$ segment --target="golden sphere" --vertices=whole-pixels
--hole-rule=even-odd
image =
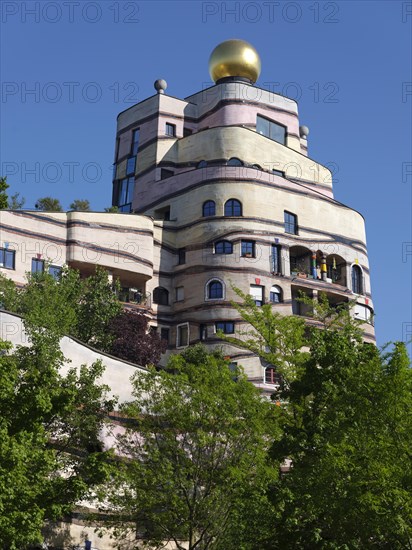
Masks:
[[[227,77],[240,77],[245,78],[255,83],[260,74],[261,68],[261,63],[259,55],[254,47],[247,42],[239,39],[232,39],[223,42],[216,47],[212,52],[209,61],[209,72],[212,79],[216,82],[221,79]]]

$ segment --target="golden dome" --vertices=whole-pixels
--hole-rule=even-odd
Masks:
[[[209,61],[209,72],[212,79],[216,82],[221,79],[227,77],[239,77],[246,78],[254,84],[260,75],[261,67],[261,63],[259,55],[256,50],[252,45],[245,41],[237,39],[233,39],[222,42],[212,52]]]

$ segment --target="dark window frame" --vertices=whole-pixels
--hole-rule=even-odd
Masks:
[[[256,132],[260,135],[264,136],[271,140],[286,146],[288,132],[287,126],[286,126],[268,118],[257,113],[256,124]],[[266,133],[258,130],[259,121],[264,121],[268,123],[268,130]],[[283,139],[281,140],[277,139],[274,137],[279,128],[283,130]]]
[[[44,259],[36,258],[32,258],[31,265],[31,273],[34,274],[40,273],[44,273],[45,269],[45,261]],[[34,266],[38,266],[35,268],[34,270]]]
[[[217,321],[219,322],[215,322],[215,330],[216,334],[220,329],[224,334],[234,334],[235,332],[235,323],[232,321]]]
[[[249,258],[247,257],[255,258],[256,256],[256,242],[252,240],[241,240],[241,257],[244,257]]]
[[[178,265],[182,265],[186,264],[186,248],[179,248],[178,251]]]
[[[215,254],[220,254],[224,255],[229,254],[233,254],[233,244],[231,241],[225,240],[220,240],[215,243],[215,245],[214,250]]]
[[[166,122],[165,125],[165,135],[169,137],[176,137],[176,124],[173,124],[169,122]]]
[[[355,264],[353,264],[351,270],[351,274],[352,290],[353,294],[364,295],[364,294],[363,272],[359,265]]]
[[[202,216],[204,217],[208,217],[215,216],[216,214],[216,205],[215,201],[211,200],[210,200],[203,202],[202,211]]]
[[[238,217],[243,215],[243,211],[242,204],[238,199],[233,198],[226,200],[224,207],[224,216],[227,217]]]
[[[169,292],[166,288],[159,286],[153,290],[153,303],[160,305],[168,306],[169,304]]]
[[[212,279],[214,280],[209,281],[207,285],[207,299],[210,300],[224,299],[224,294],[223,283],[216,279]]]
[[[298,235],[298,216],[295,214],[291,212],[285,210],[284,213],[284,227],[285,233],[291,234]]]

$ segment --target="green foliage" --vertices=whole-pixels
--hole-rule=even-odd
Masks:
[[[35,209],[42,211],[59,212],[63,212],[63,208],[59,200],[59,199],[54,198],[50,197],[39,198],[35,205]]]
[[[109,498],[109,510],[117,510],[117,517],[111,518],[116,530],[119,549],[132,532],[145,533],[145,542],[160,549],[165,541],[174,541],[178,548],[228,549],[233,548],[252,548],[251,541],[260,541],[259,532],[251,533],[250,527],[263,520],[261,516],[272,507],[266,498],[265,487],[276,475],[276,470],[267,460],[268,437],[277,437],[276,407],[260,397],[259,393],[240,371],[233,372],[219,353],[208,354],[201,345],[188,349],[184,354],[170,358],[168,371],[151,371],[145,376],[136,376],[134,380],[134,401],[122,409],[128,420],[126,432],[117,438],[121,455],[128,458],[119,463],[109,496],[104,492],[104,499]]]
[[[46,519],[56,520],[67,514],[78,500],[88,496],[94,484],[102,482],[106,476],[105,455],[102,451],[99,436],[103,423],[103,415],[113,408],[113,403],[105,398],[106,387],[96,385],[96,381],[102,374],[102,365],[97,363],[88,368],[82,367],[78,374],[73,368],[65,378],[60,373],[64,360],[58,346],[44,333],[32,338],[33,347],[20,347],[12,351],[10,343],[0,342],[0,547],[13,550],[42,542],[41,530]]]
[[[70,210],[77,211],[85,211],[89,212],[91,209],[89,200],[85,199],[81,200],[82,199],[75,199],[70,205]]]
[[[119,211],[119,210],[118,206],[111,206],[106,208],[103,210],[107,213],[118,213]]]
[[[9,187],[6,180],[8,178],[2,177],[0,177],[0,210],[3,209],[7,209],[8,207],[8,196],[6,192]]]
[[[234,337],[227,336],[220,332],[218,336],[228,342],[253,352],[262,359],[264,363],[275,366],[287,385],[299,375],[302,364],[307,355],[301,350],[307,343],[305,336],[305,320],[299,317],[282,315],[273,310],[271,305],[256,306],[251,296],[242,292],[239,288],[233,287],[235,292],[244,301],[240,303],[232,302],[232,304],[251,328],[238,332],[238,336]]]
[[[21,193],[17,192],[10,196],[8,208],[11,210],[18,210],[22,209],[26,201],[25,197],[20,197],[20,194]]]
[[[109,350],[112,338],[109,332],[108,327],[111,319],[120,314],[122,307],[121,303],[118,301],[116,291],[120,290],[118,282],[113,284],[108,279],[107,273],[104,269],[97,266],[94,275],[83,280],[80,300],[77,306],[77,323],[76,328],[73,334],[83,341],[102,350]]]

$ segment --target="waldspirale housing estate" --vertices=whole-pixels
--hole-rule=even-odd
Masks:
[[[103,266],[122,288],[120,298],[126,306],[143,311],[168,345],[163,363],[168,355],[200,341],[210,348],[223,347],[226,356],[243,366],[248,377],[267,394],[278,381],[275,367],[263,365],[258,358],[239,347],[229,345],[218,338],[218,331],[234,335],[246,327],[231,302],[239,301],[234,286],[251,295],[257,305],[269,304],[282,314],[301,315],[311,322],[306,305],[298,300],[301,292],[315,299],[322,291],[333,306],[350,301],[356,302],[352,314],[366,322],[363,326],[365,341],[374,342],[373,309],[364,219],[360,213],[334,198],[332,172],[310,156],[309,128],[300,122],[297,102],[256,86],[260,71],[260,57],[252,45],[240,40],[229,40],[217,46],[210,56],[209,69],[214,85],[183,99],[168,95],[166,81],[156,80],[154,95],[118,114],[111,201],[120,213],[76,212],[58,213],[20,210],[0,212],[0,272],[24,285],[25,273],[47,269],[57,274],[63,264],[78,268],[84,277],[93,272],[96,264]]]

